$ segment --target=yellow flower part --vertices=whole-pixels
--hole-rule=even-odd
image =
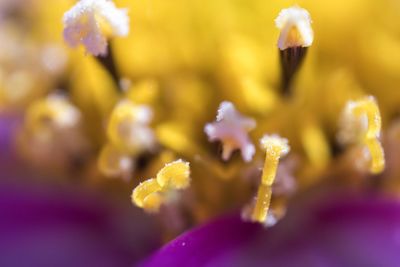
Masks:
[[[265,163],[264,164],[261,181],[261,184],[271,186],[273,183],[275,178],[278,165],[279,159],[289,153],[290,149],[288,144],[288,140],[277,135],[264,135],[260,140],[261,147],[266,151]]]
[[[267,217],[268,212],[270,204],[272,194],[272,190],[271,186],[261,184],[258,189],[258,191],[255,206],[252,214],[252,218],[251,219],[256,222],[258,222],[264,224]]]
[[[344,110],[340,122],[340,129],[338,136],[339,141],[345,144],[350,143],[355,143],[366,147],[369,153],[365,153],[365,158],[362,160],[369,160],[370,162],[369,173],[376,174],[383,172],[385,166],[384,153],[382,146],[379,140],[381,132],[381,118],[379,108],[375,99],[373,96],[368,96],[356,101],[349,101]]]
[[[107,128],[107,132],[110,142],[122,151],[125,151],[132,155],[136,155],[145,151],[150,150],[154,147],[155,143],[154,133],[149,126],[149,124],[152,118],[152,112],[150,108],[144,105],[136,105],[128,100],[122,100],[115,107],[111,114]]]
[[[178,160],[167,164],[158,172],[156,178],[151,178],[141,183],[136,187],[134,189],[131,195],[132,203],[148,212],[157,212],[162,204],[164,204],[170,201],[169,197],[177,190],[186,189],[190,183],[190,172],[189,163],[181,160]]]
[[[259,187],[255,205],[251,218],[253,220],[264,224],[266,220],[271,199],[272,191],[272,186],[275,179],[279,161],[281,157],[286,155],[291,150],[288,144],[288,140],[277,135],[265,135],[261,138],[260,143],[262,147],[266,152],[266,156],[264,165],[262,173],[261,183]]]
[[[190,174],[190,170],[189,163],[181,160],[179,160],[166,164],[158,173],[156,177],[157,181],[163,188],[182,189],[186,188],[190,182],[189,178]]]
[[[132,198],[132,202],[137,206],[143,208],[144,206],[145,199],[150,195],[158,192],[162,190],[162,188],[159,184],[156,179],[152,178],[151,178],[139,184],[133,191],[131,198]]]
[[[44,135],[50,131],[58,130],[75,127],[79,122],[81,118],[81,115],[79,111],[76,107],[72,105],[66,97],[59,95],[51,95],[43,99],[33,103],[28,109],[25,119],[25,127],[33,132],[39,133]]]
[[[124,180],[129,181],[133,173],[135,165],[133,158],[117,149],[116,147],[110,144],[106,144],[102,149],[98,158],[98,167],[101,173],[108,177],[117,177],[121,176]]]

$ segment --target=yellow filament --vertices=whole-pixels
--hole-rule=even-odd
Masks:
[[[271,186],[261,184],[258,189],[258,192],[255,206],[252,215],[252,220],[257,222],[264,223],[266,219],[270,203],[272,192]]]
[[[276,135],[270,136],[266,135],[260,140],[262,146],[266,151],[266,156],[260,185],[258,189],[258,193],[254,209],[252,214],[251,219],[258,222],[263,223],[265,222],[269,207],[272,193],[272,186],[276,176],[279,161],[280,157],[285,155],[289,152],[290,148],[287,142],[287,140]]]
[[[152,178],[151,178],[139,184],[133,191],[131,198],[132,198],[132,202],[139,207],[144,208],[145,203],[145,199],[151,194],[159,192],[162,188],[158,183],[156,179]]]
[[[380,142],[379,137],[381,129],[381,118],[379,108],[374,98],[372,97],[367,97],[363,99],[356,102],[352,112],[354,116],[360,117],[364,115],[367,117],[368,124],[367,128],[365,132],[361,138],[360,143],[365,145],[368,149],[370,154],[371,160],[369,170],[372,174],[376,174],[381,173],[384,169],[385,165],[384,152]]]
[[[167,187],[177,189],[182,189],[186,188],[189,184],[190,180],[189,179],[190,172],[189,167],[189,163],[179,160],[165,165],[165,167],[161,169],[158,173],[156,178],[158,183],[163,187]]]
[[[375,100],[371,97],[368,97],[364,99],[357,102],[357,106],[354,108],[353,113],[354,115],[359,117],[365,114],[367,117],[368,122],[368,126],[367,130],[365,134],[365,138],[374,138],[379,136],[381,129],[381,118],[379,108],[377,105]]]
[[[263,169],[261,182],[264,186],[265,185],[271,186],[273,183],[275,179],[276,174],[280,156],[276,153],[267,153],[266,156]]]
[[[102,149],[99,156],[97,164],[100,172],[106,176],[110,176],[110,177],[122,175],[130,175],[129,171],[132,171],[133,165],[131,158],[127,155],[123,153],[111,144],[106,144]]]
[[[384,153],[381,144],[377,138],[366,139],[365,143],[370,153],[371,159],[370,168],[370,172],[373,174],[377,174],[381,173],[384,169],[385,165]]]
[[[124,101],[117,105],[112,112],[109,121],[107,129],[107,133],[110,140],[115,145],[123,147],[124,145],[124,140],[121,139],[121,131],[123,131],[122,126],[128,125],[135,122],[135,109],[134,105],[127,101]]]

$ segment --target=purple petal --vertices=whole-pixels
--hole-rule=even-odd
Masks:
[[[131,266],[159,246],[160,234],[151,218],[146,216],[139,210],[135,208],[124,198],[118,201],[105,194],[101,195],[93,191],[76,186],[72,186],[49,184],[50,180],[34,178],[37,174],[31,172],[18,161],[11,145],[18,121],[17,117],[3,115],[0,119],[0,266],[12,266],[18,267],[31,266],[86,267],[90,266],[103,267]]]
[[[114,266],[129,266],[158,246],[158,232],[150,220],[152,218],[144,218],[138,210],[131,207],[122,206],[114,201],[110,201],[86,191],[77,191],[77,189],[57,186],[49,187],[34,185],[10,185],[0,184],[0,266]]]
[[[181,236],[164,247],[143,265],[147,267],[156,266],[266,266],[302,267],[327,266],[331,267],[364,266],[390,267],[399,266],[400,258],[400,201],[366,194],[361,195],[353,194],[337,194],[316,198],[311,201],[301,201],[290,208],[286,217],[274,227],[267,229],[261,229],[258,225],[241,222],[238,217],[229,217],[215,222]]]

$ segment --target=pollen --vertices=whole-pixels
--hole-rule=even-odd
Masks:
[[[131,197],[132,199],[132,203],[148,212],[152,213],[157,212],[162,205],[167,203],[171,200],[169,196],[173,196],[175,191],[184,189],[188,187],[190,183],[190,170],[189,163],[182,160],[177,160],[167,164],[157,173],[156,178],[151,178],[141,183],[134,189]]]
[[[365,147],[368,152],[366,155],[364,160],[369,160],[369,172],[373,174],[381,173],[384,169],[385,165],[384,152],[379,139],[381,131],[381,115],[376,100],[373,96],[368,96],[356,101],[349,101],[346,106],[342,114],[340,121],[340,130],[338,134],[338,140],[343,144],[356,144]]]
[[[304,9],[297,6],[294,6],[289,8],[281,10],[281,11],[275,21],[277,28],[281,30],[280,35],[278,41],[278,46],[280,50],[284,50],[288,48],[295,47],[309,47],[313,42],[314,37],[313,32],[311,25],[312,22],[308,11]]]
[[[280,158],[284,156],[289,153],[290,149],[288,144],[288,140],[277,135],[264,135],[260,141],[261,146],[266,152],[266,156],[264,166],[262,172],[261,183],[259,186],[256,201],[251,217],[252,220],[264,224],[267,217],[269,207],[271,199],[272,191],[272,186],[276,177],[277,170]]]
[[[112,1],[104,0],[80,0],[70,10],[65,13],[63,18],[64,28],[64,38],[68,45],[72,47],[75,47],[81,44],[85,46],[87,52],[95,56],[105,55],[107,51],[107,38],[117,36],[126,36],[129,32],[129,19],[126,9],[118,9]]]
[[[248,135],[248,132],[254,129],[256,125],[255,120],[244,116],[239,113],[231,102],[225,101],[220,104],[215,122],[206,124],[204,131],[208,135],[209,141],[221,141],[223,146],[222,156],[223,160],[228,160],[233,152],[233,151],[237,149],[241,150],[241,154],[244,161],[248,162],[252,159],[255,152],[255,148]]]
[[[189,163],[181,160],[178,160],[171,163],[166,164],[164,168],[159,171],[156,178],[158,182],[162,187],[178,189],[182,189],[187,188],[190,182],[189,178],[190,174],[190,170]]]

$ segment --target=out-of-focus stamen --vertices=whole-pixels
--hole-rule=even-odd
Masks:
[[[119,102],[112,112],[109,121],[107,129],[108,138],[113,145],[131,155],[137,155],[145,151],[151,150],[155,144],[155,139],[153,131],[149,126],[149,124],[152,118],[152,111],[149,107],[142,105],[137,105],[126,99]]]
[[[374,97],[372,96],[368,96],[356,101],[349,101],[344,110],[340,122],[340,131],[338,135],[339,142],[346,144],[353,143],[365,146],[369,153],[366,155],[366,159],[370,161],[369,166],[369,172],[373,174],[377,174],[383,171],[385,165],[384,152],[381,144],[379,140],[381,129],[381,118],[379,108]]]

